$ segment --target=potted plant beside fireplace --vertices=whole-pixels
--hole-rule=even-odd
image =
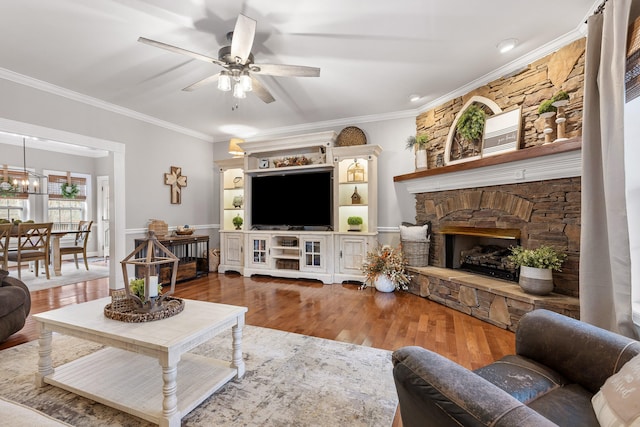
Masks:
[[[543,245],[535,249],[526,249],[521,246],[511,247],[511,254],[508,258],[515,266],[520,268],[519,284],[526,293],[538,295],[546,295],[552,292],[553,288],[553,271],[561,271],[562,264],[566,258],[566,254],[559,252],[552,247]]]
[[[365,288],[369,285],[373,285],[379,292],[392,292],[395,290],[407,290],[411,277],[405,270],[407,263],[400,248],[394,248],[389,245],[384,245],[378,244],[376,249],[368,252],[362,266],[362,270],[366,277],[362,287]]]

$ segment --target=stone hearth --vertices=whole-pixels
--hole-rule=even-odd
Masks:
[[[409,287],[409,292],[429,299],[502,328],[515,331],[522,315],[535,309],[543,308],[579,319],[579,302],[578,298],[557,294],[553,294],[546,296],[538,296],[525,293],[516,283],[453,269],[434,267],[409,267],[412,277]]]

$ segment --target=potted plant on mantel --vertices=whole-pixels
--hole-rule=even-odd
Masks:
[[[395,290],[407,290],[411,277],[406,272],[405,268],[407,263],[400,248],[393,248],[388,245],[382,245],[378,244],[376,250],[368,252],[365,261],[362,266],[362,270],[366,277],[364,282],[361,288],[363,289],[372,284],[379,292],[392,292]]]
[[[547,295],[553,291],[553,271],[561,271],[562,264],[566,258],[566,254],[557,251],[552,247],[543,245],[535,249],[524,249],[522,246],[510,247],[511,253],[508,258],[515,266],[520,268],[519,284],[526,293],[537,295]]]
[[[406,148],[409,150],[415,150],[415,166],[417,170],[424,169],[428,169],[427,157],[427,153],[426,149],[429,139],[427,135],[421,134],[423,135],[413,136],[413,135],[408,137],[406,143]]]

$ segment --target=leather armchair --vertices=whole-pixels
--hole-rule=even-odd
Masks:
[[[516,354],[507,356],[487,366],[471,371],[437,354],[420,347],[410,346],[396,350],[392,356],[394,378],[398,395],[403,427],[428,426],[599,426],[590,400],[609,377],[618,371],[628,361],[640,352],[640,342],[613,333],[551,311],[539,309],[522,316],[516,334]]]
[[[9,336],[18,331],[24,326],[27,317],[30,311],[31,305],[30,292],[26,285],[21,281],[15,278],[8,276],[8,272],[4,270],[0,270],[0,342],[6,340]]]

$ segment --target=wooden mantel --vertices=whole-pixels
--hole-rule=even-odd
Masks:
[[[519,150],[509,153],[492,156],[457,164],[395,176],[393,181],[403,185],[409,193],[416,194],[439,191],[454,190],[475,187],[481,187],[539,181],[581,176],[582,172],[581,154],[582,138],[573,138],[568,140]]]
[[[401,175],[394,176],[394,182],[404,181],[462,171],[485,167],[545,156],[578,150],[582,148],[582,138],[573,138],[562,142],[549,144],[528,148],[522,149],[509,153],[482,158],[464,163],[460,163]]]

